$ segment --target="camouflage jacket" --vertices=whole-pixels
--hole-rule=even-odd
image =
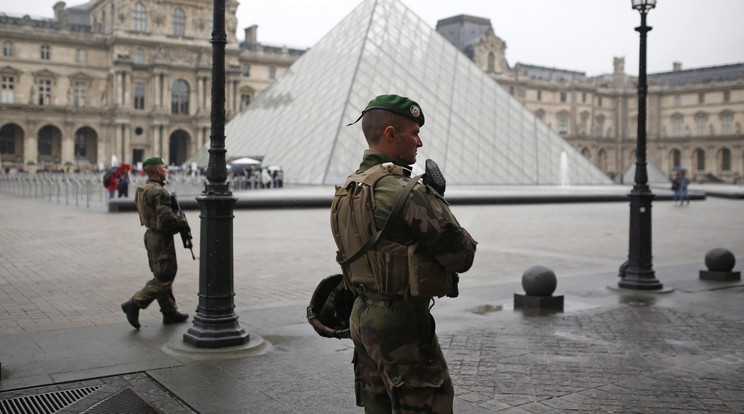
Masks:
[[[462,273],[468,270],[472,265],[477,243],[465,229],[461,227],[449,208],[449,204],[432,188],[422,184],[416,184],[413,189],[400,214],[392,219],[382,237],[392,241],[408,245],[418,242],[446,271]],[[410,181],[410,177],[390,175],[379,180],[375,187],[375,207],[374,214],[376,227],[381,228],[387,218],[403,188]],[[368,149],[358,170],[362,172],[375,165],[393,161],[388,156]]]
[[[177,217],[171,206],[172,200],[170,194],[165,190],[163,181],[148,179],[145,185],[138,187],[135,196],[135,202],[140,218],[141,224],[151,230],[172,233],[176,233],[187,225],[185,219]]]

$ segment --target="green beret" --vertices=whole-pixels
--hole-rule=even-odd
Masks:
[[[362,118],[367,111],[375,109],[383,109],[403,116],[413,120],[420,126],[424,126],[424,115],[419,105],[415,102],[406,97],[399,96],[399,95],[390,94],[388,95],[380,95],[371,100],[355,123]]]
[[[143,167],[149,165],[164,165],[164,163],[161,157],[153,157],[146,159],[143,163]]]

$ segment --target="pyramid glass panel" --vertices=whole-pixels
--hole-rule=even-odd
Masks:
[[[564,169],[570,184],[612,184],[611,180],[560,137],[438,33],[398,0],[365,0],[295,63],[253,102],[225,126],[227,159],[245,156],[263,156],[263,165],[281,165],[286,183],[327,185],[340,184],[357,167],[367,146],[359,123],[351,126],[346,125],[356,120],[369,101],[377,95],[393,93],[409,97],[420,104],[427,120],[420,132],[424,146],[419,148],[415,172],[421,172],[426,158],[436,160],[451,185],[482,184],[560,184]],[[208,143],[192,159],[200,165],[206,165],[208,160]]]

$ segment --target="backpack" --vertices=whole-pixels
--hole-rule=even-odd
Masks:
[[[115,174],[115,169],[109,169],[104,173],[102,181],[104,187],[106,187],[109,181]]]

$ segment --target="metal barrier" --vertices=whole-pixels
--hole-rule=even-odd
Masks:
[[[104,205],[108,203],[109,197],[109,190],[104,187],[102,181],[103,173],[40,173],[34,174],[24,173],[0,174],[0,193],[11,195],[17,197],[39,199],[54,203],[70,205],[72,202],[77,207],[91,208],[91,205]],[[204,190],[206,182],[206,177],[197,175],[170,174],[167,181],[167,189],[171,192],[177,192],[181,198],[200,195]],[[248,178],[237,176],[230,179],[230,188],[237,191],[256,188],[258,184]],[[147,178],[143,176],[132,174],[130,179],[128,199],[134,198],[134,189],[144,184]]]

